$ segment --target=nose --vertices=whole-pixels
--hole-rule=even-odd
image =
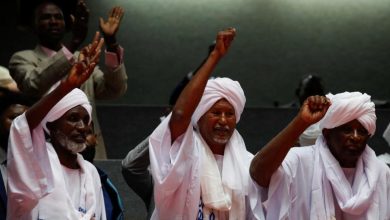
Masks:
[[[219,120],[220,124],[226,124],[227,120],[227,118],[226,113],[222,113],[220,116]]]
[[[57,23],[58,21],[58,19],[54,16],[50,16],[49,21],[49,23],[54,24],[52,23]]]
[[[84,120],[80,120],[76,123],[75,127],[79,130],[86,130],[88,128],[87,124],[82,121]]]
[[[356,141],[361,140],[362,136],[357,129],[353,129],[351,136],[352,139]]]

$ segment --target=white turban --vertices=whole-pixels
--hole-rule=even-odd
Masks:
[[[47,133],[49,133],[48,128],[47,130],[46,123],[48,122],[52,122],[58,119],[62,116],[69,110],[79,105],[80,105],[85,108],[89,115],[90,120],[89,123],[91,122],[91,114],[92,108],[87,97],[84,92],[79,89],[75,88],[77,89],[74,89],[61,99],[48,113],[41,123],[42,126]]]
[[[230,78],[217,78],[213,79],[209,79],[205,88],[205,90],[200,102],[195,111],[192,117],[192,123],[195,127],[200,118],[220,99],[224,98],[234,107],[236,119],[236,123],[238,122],[243,111],[245,104],[246,100],[244,92],[240,86],[239,82],[231,80]]]
[[[376,128],[376,121],[375,106],[373,102],[371,101],[370,96],[365,93],[363,94],[359,92],[345,92],[334,95],[332,94],[325,95],[331,100],[331,105],[323,119],[320,122],[320,129],[327,128],[334,128],[349,122],[356,119],[363,125],[370,135],[374,135]]]

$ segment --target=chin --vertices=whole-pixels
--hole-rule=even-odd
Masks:
[[[229,140],[229,138],[213,138],[213,141],[218,144],[227,144]]]

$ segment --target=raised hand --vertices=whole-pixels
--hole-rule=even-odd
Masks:
[[[70,71],[68,76],[65,81],[66,84],[71,87],[74,88],[80,87],[89,77],[92,73],[95,67],[99,61],[100,54],[102,45],[103,45],[104,41],[103,39],[99,37],[99,32],[96,32],[93,42],[82,49],[78,57],[78,61],[74,64]]]
[[[325,115],[328,109],[331,104],[329,99],[327,97],[323,96],[311,96],[306,99],[301,108],[299,114],[302,119],[306,122],[310,124],[313,124],[317,122],[322,119]]]
[[[235,28],[229,28],[222,31],[218,32],[215,46],[214,51],[218,53],[218,55],[223,56],[225,55],[230,47],[231,44],[234,39],[236,32]]]
[[[124,9],[120,7],[115,7],[110,10],[109,15],[107,21],[104,21],[103,18],[100,17],[100,25],[101,31],[102,31],[105,38],[115,37],[116,34],[119,29],[120,23],[122,18],[124,14]]]
[[[70,15],[72,24],[71,23],[72,33],[73,35],[71,40],[72,46],[70,49],[74,49],[71,51],[75,51],[81,44],[85,39],[87,35],[88,31],[89,10],[83,0],[79,0],[76,6],[75,13]]]

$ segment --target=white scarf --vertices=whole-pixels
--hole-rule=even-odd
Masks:
[[[310,220],[330,220],[335,216],[335,212],[333,194],[339,206],[343,212],[355,215],[363,215],[367,219],[375,219],[379,210],[369,208],[374,200],[373,197],[377,188],[379,178],[384,166],[380,166],[373,150],[368,145],[357,163],[353,185],[351,186],[338,162],[330,152],[322,135],[317,140],[315,150],[314,173],[311,191],[312,192]]]
[[[339,206],[343,212],[354,215],[360,215],[364,213],[368,219],[373,219],[372,213],[380,210],[373,210],[369,208],[378,183],[381,168],[372,149],[367,146],[357,162],[354,181],[352,187],[345,176],[339,163],[330,152],[325,139],[322,135],[316,141],[314,165],[316,165],[313,172],[312,193],[311,219],[332,219],[335,215],[335,211],[333,197],[333,193]],[[369,95],[358,92],[345,92],[334,95],[329,93],[327,96],[330,100],[331,104],[325,116],[319,123],[321,130],[324,128],[331,129],[349,122],[356,119],[366,128],[369,134],[374,135],[376,128],[376,124],[375,105],[370,99]]]
[[[222,178],[219,171],[215,158],[205,141],[198,134],[197,136],[201,145],[202,153],[201,171],[200,178],[202,200],[205,206],[203,212],[208,213],[212,210],[225,211],[229,211],[229,219],[234,220],[245,219],[246,210],[245,203],[245,196],[248,195],[249,168],[248,163],[248,154],[246,150],[244,142],[240,134],[235,130],[232,136],[225,148],[223,161]]]
[[[7,169],[15,175],[11,175],[8,182],[10,198],[15,201],[7,203],[12,205],[12,214],[20,213],[24,213],[31,209],[37,204],[39,199],[43,197],[49,193],[53,192],[55,186],[54,181],[54,176],[53,172],[59,172],[63,169],[60,167],[51,167],[49,156],[49,152],[47,148],[43,129],[47,131],[46,124],[48,122],[54,121],[59,118],[69,110],[74,107],[80,105],[84,107],[91,116],[91,107],[85,94],[80,89],[74,89],[60,100],[48,113],[38,126],[30,132],[25,118],[24,114],[16,118],[11,128],[10,137],[10,152],[8,155],[9,165]],[[88,210],[82,219],[89,219],[94,215],[96,202],[93,194],[92,196],[93,184],[84,181],[82,184],[92,188],[90,189],[82,188],[81,194],[85,196],[83,200]],[[32,205],[25,208],[23,201],[18,196],[19,192],[27,192],[31,194],[22,198]],[[16,161],[24,161],[26,160],[32,160],[32,163],[19,163]],[[32,202],[28,200],[31,195],[34,197]],[[78,210],[74,210],[74,215],[79,215]],[[19,121],[24,128],[17,125]],[[25,171],[31,169],[31,172],[27,173]],[[81,166],[80,159],[78,156],[78,161]],[[85,181],[93,178],[87,177]]]
[[[201,146],[202,157],[201,168],[201,192],[202,200],[205,205],[205,211],[208,212],[212,209],[220,211],[229,211],[229,219],[245,219],[245,197],[248,193],[249,166],[245,165],[247,161],[247,153],[244,141],[236,129],[225,148],[224,154],[222,174],[222,179],[214,156],[205,141],[197,134]],[[236,122],[238,122],[243,111],[246,100],[244,93],[239,83],[228,78],[217,78],[208,80],[203,96],[192,117],[192,124],[196,128],[198,120],[219,100],[223,98],[227,100],[234,108],[236,117]]]

